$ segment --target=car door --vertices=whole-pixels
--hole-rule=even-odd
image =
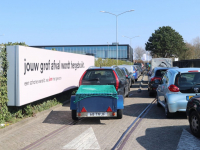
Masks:
[[[167,85],[166,82],[167,77],[167,73],[165,73],[161,81],[161,83],[158,87],[158,91],[157,89],[158,93],[158,96],[160,101],[164,104],[165,102],[164,103],[165,99],[164,94],[165,94]]]

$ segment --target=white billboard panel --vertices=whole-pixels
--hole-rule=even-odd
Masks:
[[[94,66],[94,60],[95,60],[94,56],[83,55],[64,52],[47,50],[43,49],[29,47],[19,46],[8,46],[7,49],[8,55],[7,55],[9,63],[8,76],[8,100],[9,98],[8,106],[21,106],[46,97],[65,91],[78,86],[80,77],[89,66]]]

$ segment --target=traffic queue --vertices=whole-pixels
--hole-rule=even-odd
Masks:
[[[123,65],[107,67],[91,67],[86,70],[82,76],[79,83],[79,88],[77,92],[76,96],[72,96],[71,101],[70,107],[72,111],[72,119],[76,120],[81,117],[111,117],[121,119],[123,116],[124,102],[124,98],[129,96],[129,92],[131,87],[145,71],[150,71],[147,73],[148,77],[148,91],[150,97],[155,97],[157,102],[157,107],[164,107],[166,118],[172,118],[176,112],[186,112],[187,116],[190,126],[191,131],[195,136],[200,137],[200,94],[198,97],[198,93],[200,93],[200,68],[183,68],[173,67],[171,59],[165,58],[155,58],[151,60],[151,64],[147,64],[146,67],[137,64],[133,65]]]

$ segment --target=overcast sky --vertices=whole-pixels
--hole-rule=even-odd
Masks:
[[[15,42],[24,42],[28,45],[89,45],[104,44],[116,42],[116,17],[110,14],[99,12],[102,11],[106,11],[111,13],[118,14],[133,9],[136,11],[121,14],[118,18],[118,42],[121,44],[130,44],[130,40],[124,36],[132,37],[140,35],[140,37],[132,38],[132,47],[134,48],[138,46],[145,48],[145,44],[153,32],[160,27],[165,26],[170,26],[182,35],[185,41],[190,42],[195,38],[200,35],[200,0],[122,0],[47,0],[2,0],[0,10],[0,36],[0,43]]]

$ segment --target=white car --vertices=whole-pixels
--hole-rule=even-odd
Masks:
[[[174,113],[178,111],[185,112],[186,110],[187,104],[189,99],[194,96],[198,94],[200,94],[200,68],[177,68],[175,69],[170,69],[166,71],[161,81],[160,80],[154,81],[160,83],[157,89],[157,105],[159,106],[163,106],[165,109],[165,114],[168,118],[172,117]]]

